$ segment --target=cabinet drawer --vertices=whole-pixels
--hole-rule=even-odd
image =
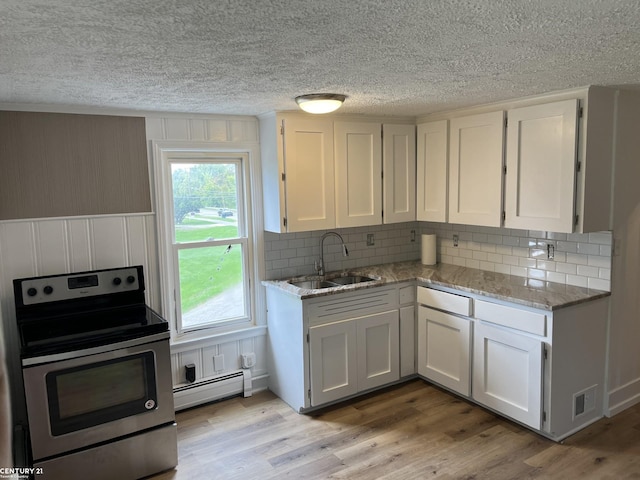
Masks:
[[[331,295],[323,298],[322,300],[309,304],[308,311],[310,325],[315,325],[350,318],[358,317],[394,308],[397,309],[398,296],[396,289],[372,288],[356,293],[350,294],[346,293]]]
[[[470,315],[471,300],[470,298],[441,291],[423,287],[417,287],[417,291],[418,303],[438,309],[466,316]]]
[[[476,300],[475,305],[475,317],[485,321],[541,336],[546,336],[546,316],[542,313],[533,312],[483,301]]]

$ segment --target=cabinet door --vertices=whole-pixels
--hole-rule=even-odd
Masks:
[[[399,325],[398,310],[361,317],[355,320],[357,324],[358,356],[358,390],[362,391],[389,383],[399,379]]]
[[[465,396],[470,396],[470,385],[471,320],[459,317],[421,306],[418,313],[418,373],[423,376]]]
[[[415,305],[400,307],[400,377],[416,374],[416,330]]]
[[[416,203],[415,199],[416,185],[415,125],[392,125],[384,124],[383,129],[383,222],[386,224],[412,221],[416,220]]]
[[[331,120],[321,119],[296,119],[285,120],[284,132],[285,201],[287,216],[286,228],[288,232],[294,232],[335,228],[334,156],[333,147],[333,126]]]
[[[542,393],[542,375],[543,369],[542,360],[543,344],[540,340],[490,326],[480,322],[476,322],[474,333],[473,376],[473,399],[524,424],[537,429],[541,429]]]
[[[448,182],[447,178],[448,150],[448,120],[442,120],[418,125],[417,130],[417,183],[416,187],[417,197],[417,219],[423,221],[447,222],[447,208]]]
[[[310,369],[311,405],[315,406],[339,399],[357,393],[357,357],[356,322],[349,320],[310,328],[309,337],[310,347]]]
[[[453,223],[499,227],[501,225],[502,207],[503,151],[504,135],[504,111],[457,118],[450,120],[449,194],[449,222]]]
[[[374,123],[336,122],[334,126],[335,136],[336,186],[336,227],[350,227],[382,224],[382,178],[381,124]]]
[[[577,138],[578,100],[574,99],[565,101],[513,109],[508,112],[506,163],[507,167],[505,189],[505,227],[536,230],[572,233],[574,224],[575,177],[577,150]]]

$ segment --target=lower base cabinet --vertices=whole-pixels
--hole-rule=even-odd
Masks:
[[[442,290],[418,286],[418,371],[419,375],[557,441],[561,440],[603,417],[606,346],[605,342],[608,299],[602,298],[553,310],[544,310],[517,305],[450,289]]]
[[[309,334],[310,374],[311,394],[311,405],[316,406],[350,396],[356,393],[390,383],[399,379],[399,320],[398,311],[396,310],[310,327]]]
[[[542,395],[544,344],[538,339],[522,335],[477,322],[474,330],[473,377],[473,398],[479,402],[516,420],[535,429],[541,429]]]
[[[470,319],[449,314],[420,305],[418,313],[418,373],[427,378],[465,396],[469,396],[471,392],[471,361],[470,357],[471,345],[471,327],[472,323]]]

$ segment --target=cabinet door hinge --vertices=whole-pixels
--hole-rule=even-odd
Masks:
[[[283,172],[281,175],[281,180],[284,182],[286,179],[286,174]]]
[[[581,162],[579,161],[578,160],[576,168],[577,172],[581,172]]]
[[[546,346],[543,349],[543,353],[545,361],[547,358],[548,360],[548,350]]]
[[[308,397],[310,401],[311,399],[311,389],[308,389]]]
[[[508,126],[508,119],[506,116],[504,122],[504,127],[507,128]]]
[[[505,221],[506,219],[506,211],[503,211],[502,214],[502,221]]]
[[[283,226],[286,227],[287,225],[287,218],[285,217],[283,217]]]
[[[547,418],[547,414],[546,411],[543,411],[542,414],[542,419],[543,423],[546,422]]]
[[[284,135],[284,123],[282,123],[280,127],[280,134],[283,135]]]
[[[578,117],[581,118],[583,117],[583,107],[580,106],[578,112]]]
[[[308,332],[306,335],[306,342],[309,343],[310,341],[310,336]]]
[[[579,221],[579,215],[576,215],[575,218],[575,225],[578,225]]]
[[[503,167],[503,172],[505,176],[507,173],[507,167],[505,164]]]

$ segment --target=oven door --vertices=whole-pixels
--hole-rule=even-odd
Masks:
[[[104,442],[175,421],[168,337],[157,341],[157,334],[154,342],[151,336],[103,347],[101,353],[95,353],[96,349],[65,353],[65,359],[52,361],[53,355],[49,358],[29,359],[29,366],[23,366],[23,373],[33,457],[34,461]]]

